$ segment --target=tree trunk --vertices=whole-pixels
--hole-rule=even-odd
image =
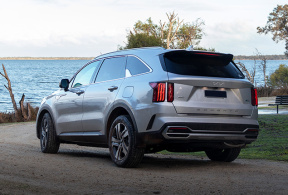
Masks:
[[[0,123],[3,123],[4,121],[2,115],[2,113],[0,113]]]
[[[24,119],[24,120],[28,120],[28,119],[24,106],[24,100],[25,96],[23,92],[21,100],[19,102],[21,110],[21,113]]]
[[[6,79],[8,83],[8,87],[5,85],[4,84],[5,87],[9,92],[13,106],[14,112],[15,112],[15,116],[17,121],[19,120],[19,115],[16,103],[14,97],[14,95],[12,91],[11,83],[5,68],[3,64],[2,65],[2,69],[3,67],[4,74],[3,74],[0,72],[1,75]]]
[[[28,116],[27,120],[31,120],[32,114],[32,108],[30,104],[31,103],[27,103]]]

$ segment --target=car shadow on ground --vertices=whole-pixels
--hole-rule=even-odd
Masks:
[[[180,169],[178,168],[201,167],[208,167],[221,166],[230,167],[239,166],[239,162],[238,164],[236,159],[236,161],[231,163],[223,162],[210,161],[207,157],[199,157],[191,155],[169,154],[146,154],[143,159],[138,168],[149,168],[166,169],[175,168]],[[95,149],[96,150],[68,149],[63,149],[58,152],[59,155],[63,155],[68,157],[96,159],[98,160],[105,161],[109,164],[112,163],[108,149],[107,150],[103,149],[99,150]]]
[[[236,161],[231,163],[227,162],[218,162],[209,160],[208,158],[198,157],[191,155],[181,155],[175,154],[169,155],[171,154],[165,155],[160,155],[160,156],[156,154],[155,156],[153,155],[145,156],[142,161],[142,162],[139,167],[154,167],[158,169],[166,169],[175,168],[180,169],[178,168],[198,167],[208,167],[223,166],[227,167],[227,166],[231,167],[240,165]]]
[[[58,154],[64,155],[72,157],[80,157],[97,158],[106,159],[110,158],[110,154],[108,152],[104,151],[99,151],[95,150],[95,151],[90,150],[70,149],[61,149],[63,150],[59,150]]]

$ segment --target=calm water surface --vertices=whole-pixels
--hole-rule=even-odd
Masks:
[[[19,106],[18,102],[19,102],[24,92],[25,98],[26,102],[30,102],[32,106],[39,106],[41,101],[43,98],[59,88],[59,83],[62,78],[71,78],[78,69],[88,62],[88,60],[0,60],[1,66],[0,70],[3,74],[2,65],[3,63],[5,67],[11,82],[13,92],[17,106]],[[6,81],[1,75],[0,80],[0,111],[3,112],[8,111],[13,111],[13,108],[8,90],[3,86],[8,84]]]
[[[7,72],[12,84],[12,88],[15,98],[15,100],[19,106],[18,102],[19,102],[24,92],[26,102],[30,102],[34,106],[39,106],[42,99],[50,94],[54,91],[58,89],[59,83],[62,78],[71,78],[78,69],[88,62],[88,60],[0,60],[0,64],[4,64]],[[6,80],[0,75],[0,112],[8,112],[13,111],[13,108],[8,90],[3,86],[7,84]],[[288,65],[288,61],[275,60],[267,61],[267,75],[269,75],[275,71],[279,66],[280,64],[284,64]],[[256,81],[258,86],[262,85],[264,80],[263,76],[261,72],[258,67],[256,77]],[[246,65],[248,69],[251,69],[254,64],[254,60],[246,60],[242,62]],[[0,70],[3,74],[2,66]]]

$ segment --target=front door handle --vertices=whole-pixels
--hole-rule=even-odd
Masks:
[[[80,90],[75,93],[78,95],[80,95],[84,93],[84,90]]]
[[[112,92],[113,91],[118,89],[118,87],[116,86],[112,86],[107,89]]]

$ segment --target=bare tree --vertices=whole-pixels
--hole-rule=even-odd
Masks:
[[[257,84],[255,80],[256,70],[256,63],[254,63],[254,65],[251,70],[248,70],[245,65],[245,64],[241,62],[237,62],[236,64],[238,65],[242,72],[244,72],[244,73],[246,77],[250,82],[256,86],[256,84]]]
[[[20,121],[24,119],[26,122],[26,120],[30,120],[31,116],[31,107],[28,102],[28,105],[27,103],[28,115],[27,114],[24,105],[24,100],[25,96],[23,93],[21,100],[19,102],[20,106],[20,110],[18,110],[17,106],[12,89],[11,84],[11,82],[8,75],[4,65],[2,63],[2,69],[3,67],[4,74],[0,72],[0,75],[4,77],[6,79],[7,83],[7,85],[4,85],[5,87],[9,92],[15,114],[16,121]],[[0,119],[1,121],[1,116]]]
[[[10,80],[7,73],[4,65],[2,63],[2,69],[3,67],[4,74],[0,72],[0,73],[7,81],[8,86],[6,85],[4,85],[5,87],[9,92],[13,106],[14,112],[15,112],[16,120],[20,119],[19,118],[19,115],[16,103],[14,97],[14,95],[12,89]]]
[[[171,13],[166,13],[166,14],[168,18],[168,27],[167,38],[166,43],[167,41],[167,47],[165,48],[170,49],[171,45],[171,44],[174,40],[180,26],[183,22],[183,19],[181,22],[178,17],[176,20],[177,15],[173,12]],[[160,33],[163,34],[163,32]]]
[[[258,59],[260,59],[260,63],[258,63],[258,65],[259,69],[263,72],[264,80],[264,86],[266,89],[267,85],[267,78],[266,74],[267,66],[267,58],[263,55],[256,49],[256,57],[254,60],[255,65],[256,63],[256,59],[257,58]]]

